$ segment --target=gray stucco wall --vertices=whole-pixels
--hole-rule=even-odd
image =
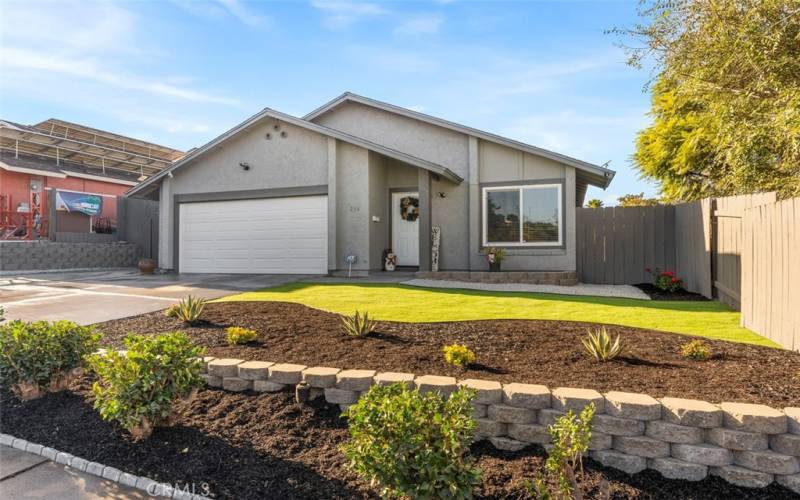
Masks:
[[[563,182],[565,239],[562,248],[508,248],[504,268],[510,270],[575,270],[575,168],[554,161],[444,128],[357,103],[348,102],[316,118],[315,122],[369,139],[373,142],[403,151],[450,168],[466,180],[460,186],[443,179],[431,181],[431,225],[441,227],[440,270],[486,270],[488,265],[482,252],[481,215],[481,184],[494,182],[553,181]],[[429,234],[421,234],[420,238],[430,238]]]
[[[271,120],[267,120],[232,138],[222,146],[198,159],[195,163],[176,171],[172,180],[174,194],[200,193],[211,191],[229,191],[321,185],[328,183],[328,170],[327,159],[328,149],[327,138],[319,133]],[[243,161],[249,164],[249,170],[244,170],[240,165]],[[266,139],[268,133],[272,138]],[[277,124],[280,128],[275,130]]]
[[[387,168],[380,155],[370,152],[369,158],[369,248],[371,269],[381,269],[382,250],[388,247],[388,234],[389,222],[388,205],[385,200],[388,193],[387,184]],[[377,216],[378,222],[372,219]]]
[[[231,138],[221,146],[174,172],[174,178],[164,178],[160,189],[159,236],[159,266],[170,269],[175,268],[174,255],[175,214],[173,202],[176,195],[230,192],[329,185],[329,152],[335,153],[340,150],[344,168],[342,175],[349,180],[353,169],[360,164],[352,159],[360,154],[365,170],[367,151],[359,147],[343,144],[331,146],[329,139],[325,135],[270,119],[261,122]],[[245,161],[249,166],[249,170],[245,170],[239,165]],[[359,194],[364,197],[367,187],[365,183]],[[344,225],[345,236],[354,232]],[[358,204],[357,193],[353,197],[354,203]],[[361,222],[352,221],[356,225],[363,226]],[[358,251],[359,256],[365,255],[362,251]],[[362,248],[367,248],[366,239]],[[359,241],[356,236],[353,245]]]
[[[369,270],[371,259],[370,255],[369,196],[369,151],[346,143],[338,142],[336,149],[337,158],[336,165],[336,195],[337,253],[336,260],[338,269],[347,269],[343,259],[348,255],[356,255],[358,259],[357,263],[353,265],[353,270]]]
[[[464,179],[468,173],[468,137],[461,133],[349,101],[315,119],[316,123],[347,132],[374,142],[447,167]]]

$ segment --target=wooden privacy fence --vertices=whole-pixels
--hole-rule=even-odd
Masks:
[[[687,289],[711,297],[710,261],[707,257],[710,238],[710,225],[707,221],[711,203],[704,201],[676,206],[585,208],[578,209],[576,216],[577,238],[577,269],[579,280],[586,283],[609,284],[635,284],[652,282],[652,276],[644,269],[679,270],[681,277],[685,280]]]
[[[588,283],[613,284],[634,284],[651,281],[651,276],[643,270],[647,267],[674,270],[684,281],[687,289],[710,298],[716,298],[735,309],[742,309],[742,325],[789,348],[800,350],[800,334],[797,327],[800,301],[800,267],[792,264],[800,261],[799,237],[800,229],[800,214],[796,199],[777,203],[774,192],[709,199],[671,206],[588,209],[578,209],[576,216],[577,238],[577,268],[579,280]]]
[[[775,203],[757,206],[744,210],[742,225],[741,284],[742,292],[741,308],[742,314],[742,325],[790,349],[800,351],[800,197]]]
[[[118,198],[120,209],[120,223],[119,239],[139,245],[142,252],[141,257],[157,259],[158,249],[158,231],[159,217],[157,201],[124,197]]]

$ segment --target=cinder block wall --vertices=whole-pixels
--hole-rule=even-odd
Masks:
[[[347,408],[374,384],[405,383],[422,391],[437,391],[447,396],[463,385],[478,390],[474,402],[477,439],[488,439],[498,449],[518,450],[533,442],[550,448],[551,442],[547,427],[569,410],[577,412],[592,402],[597,409],[589,455],[602,464],[633,474],[650,467],[669,478],[697,481],[714,474],[733,484],[748,487],[765,487],[775,481],[800,494],[800,408],[775,409],[764,405],[732,403],[713,404],[703,401],[672,398],[656,399],[644,394],[616,392],[600,393],[591,389],[559,388],[553,389],[540,385],[499,382],[426,375],[418,376],[408,373],[377,373],[372,370],[343,370],[332,368],[206,357],[204,361],[204,379],[208,385],[231,391],[253,390],[263,392],[287,390],[304,380],[311,386],[312,397],[323,397],[330,403]]]
[[[78,243],[54,242],[47,240],[39,241],[0,241],[0,271],[44,270],[98,268],[132,267],[136,265],[141,253],[140,248],[136,245],[128,243]]]

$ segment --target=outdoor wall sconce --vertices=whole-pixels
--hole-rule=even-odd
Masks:
[[[438,192],[438,196],[441,198],[446,198],[446,193],[444,192]]]
[[[249,164],[246,162],[240,162],[239,165],[243,170],[248,171],[250,168]]]
[[[266,133],[265,137],[267,140],[271,140],[272,136],[271,133]]]

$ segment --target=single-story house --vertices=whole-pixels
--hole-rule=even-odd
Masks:
[[[504,270],[543,271],[574,271],[576,267],[575,208],[582,205],[588,185],[607,187],[615,172],[601,166],[414,111],[346,92],[301,119],[267,108],[180,159],[169,168],[133,188],[128,195],[160,200],[159,266],[181,272],[272,273],[324,274],[349,269],[361,272],[381,270],[386,249],[396,254],[398,266],[425,271],[431,270],[434,240],[432,231],[438,227],[438,270],[487,270],[486,247],[505,247]]]

